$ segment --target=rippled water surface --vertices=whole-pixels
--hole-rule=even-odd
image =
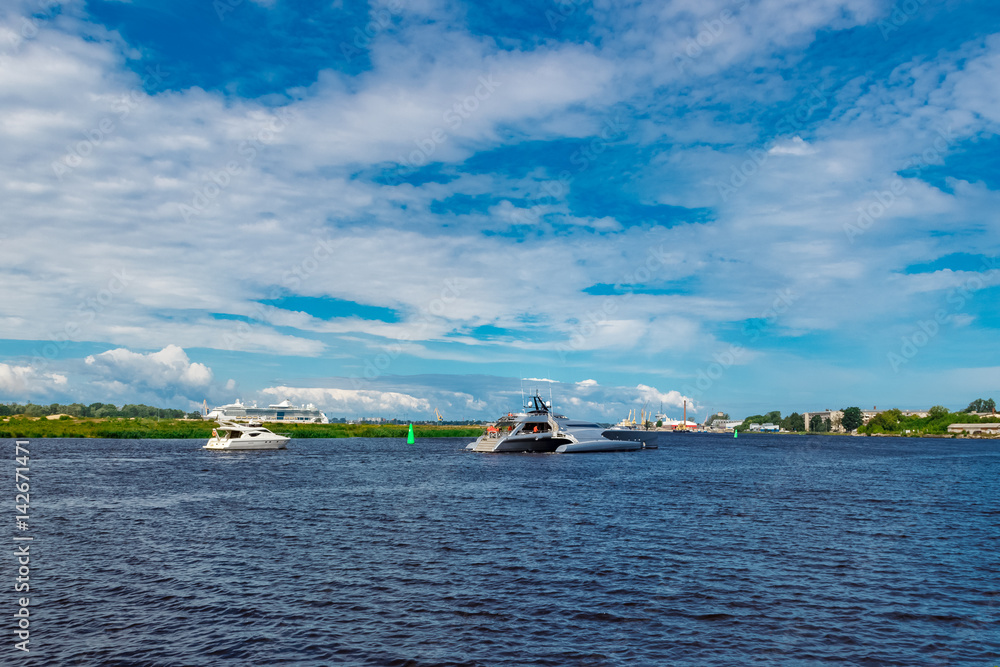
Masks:
[[[41,664],[158,665],[370,664],[375,665],[970,665],[992,667],[1000,663],[1000,442],[783,436],[661,435],[659,451],[578,455],[489,455],[462,452],[463,439],[426,439],[409,446],[399,439],[292,440],[287,451],[234,453],[203,451],[199,441],[32,440],[32,654]]]

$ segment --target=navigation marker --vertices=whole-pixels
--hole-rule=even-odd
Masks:
[[[414,432],[412,422],[409,426],[409,429],[407,437],[407,444],[414,444],[415,439],[414,436]]]

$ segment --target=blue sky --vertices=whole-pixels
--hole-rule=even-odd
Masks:
[[[289,2],[278,0],[44,2],[16,0],[0,8],[0,122],[4,199],[0,237],[0,401],[148,403],[183,408],[241,400],[310,402],[338,416],[483,418],[518,407],[521,386],[551,392],[558,408],[579,417],[613,420],[642,405],[678,417],[685,401],[693,415],[805,411],[844,406],[959,409],[975,398],[999,395],[1000,255],[1000,10],[986,1],[753,0],[641,3],[577,2]]]

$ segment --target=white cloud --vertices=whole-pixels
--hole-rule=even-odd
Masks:
[[[687,408],[693,412],[698,412],[700,409],[694,400],[681,394],[679,391],[673,390],[662,392],[654,387],[641,384],[636,386],[639,396],[636,402],[648,403],[653,407],[662,404],[670,407],[679,408],[683,408],[686,400]]]
[[[346,378],[329,378],[326,383],[333,386],[307,386],[284,385],[269,387],[260,393],[264,400],[272,402],[286,398],[295,403],[313,403],[332,417],[378,416],[433,420],[435,407],[448,420],[475,419],[492,419],[501,414],[521,409],[522,394],[525,398],[537,388],[523,385],[523,379],[488,376],[418,376],[383,376],[364,381],[363,388],[355,388],[359,381]],[[565,383],[549,380],[554,411],[576,418],[613,422],[624,416],[629,410],[647,404],[649,411],[656,411],[662,405],[665,410],[682,409],[684,397],[678,390],[661,390],[647,385],[631,386],[601,385],[592,380],[578,383]],[[688,398],[688,412],[692,415],[701,408],[693,399]],[[551,393],[548,388],[537,387],[539,392],[547,402]]]
[[[194,392],[207,390],[213,378],[212,371],[202,363],[191,362],[183,349],[174,345],[169,345],[162,350],[152,353],[136,353],[124,348],[115,349],[86,357],[84,361],[91,373],[110,386],[119,387],[126,386],[140,390],[165,391],[194,396]]]
[[[799,136],[795,136],[791,140],[779,143],[774,146],[767,152],[772,155],[798,155],[800,156],[814,154],[817,150]]]
[[[433,408],[428,400],[403,393],[387,391],[305,387],[276,386],[263,389],[260,393],[281,399],[286,397],[293,402],[314,404],[322,410],[336,414],[357,414],[367,416],[394,416],[400,413],[432,413]]]
[[[50,395],[53,391],[62,391],[66,387],[68,380],[67,376],[60,373],[42,372],[30,365],[18,366],[0,363],[0,393],[12,400],[22,400]]]

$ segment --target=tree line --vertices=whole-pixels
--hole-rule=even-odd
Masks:
[[[926,417],[904,414],[901,410],[893,409],[879,412],[865,425],[862,410],[855,406],[843,408],[840,426],[848,432],[856,431],[867,434],[911,432],[941,434],[946,433],[948,425],[956,423],[1000,422],[1000,417],[994,416],[983,417],[970,413],[995,413],[995,403],[993,399],[977,398],[960,412],[952,412],[943,406],[933,406]],[[817,414],[810,417],[809,424],[805,424],[805,416],[796,412],[782,418],[780,411],[775,410],[768,413],[747,417],[738,429],[745,431],[753,424],[774,424],[787,431],[824,433],[829,432],[836,426],[829,419]]]
[[[812,428],[807,429],[804,415],[794,412],[783,418],[780,411],[776,410],[765,414],[755,415],[746,418],[738,429],[744,431],[748,430],[751,424],[773,424],[787,431],[800,432],[808,430],[823,432],[830,430],[829,420],[823,420],[816,416],[810,420]]]
[[[116,405],[98,402],[87,405],[76,403],[66,405],[55,403],[49,405],[8,403],[0,403],[0,416],[5,417],[20,415],[31,417],[42,417],[59,414],[66,414],[75,417],[102,418],[169,418],[173,419],[182,418],[186,415],[195,418],[201,418],[198,412],[188,413],[179,409],[159,408],[142,404],[126,404],[119,409]]]
[[[210,421],[142,418],[138,419],[15,419],[0,421],[0,438],[103,438],[126,439],[208,439],[215,424]],[[389,437],[406,438],[409,425],[338,424],[288,424],[267,424],[277,432],[284,432],[295,438]],[[425,426],[417,425],[414,429],[416,438],[447,437],[474,437],[483,433],[480,427],[464,427],[429,425]]]

